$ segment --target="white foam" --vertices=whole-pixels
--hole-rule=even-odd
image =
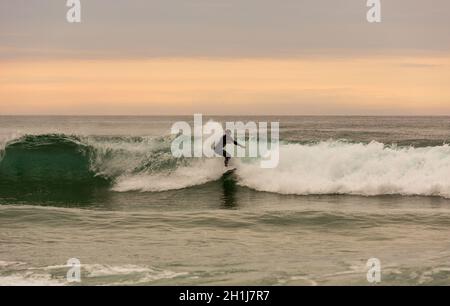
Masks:
[[[8,142],[15,139],[16,139],[23,135],[19,132],[9,133],[4,133],[0,132],[0,160],[1,160],[5,148]]]
[[[97,278],[104,279],[104,285],[128,285],[144,283],[167,279],[172,279],[181,276],[189,275],[187,272],[178,272],[131,264],[121,265],[91,264],[84,264],[80,267],[83,274],[80,285],[84,283],[89,284],[89,281]],[[55,265],[44,267],[30,267],[25,269],[21,267],[19,270],[14,271],[10,274],[0,276],[0,286],[63,286],[68,284],[65,278],[65,274],[59,276],[63,278],[56,278],[46,271],[64,269],[68,269],[67,265]],[[14,262],[8,262],[0,261],[0,265],[7,267],[15,267],[26,263]],[[120,276],[120,282],[116,282],[108,277],[113,277]]]
[[[114,191],[122,192],[129,191],[155,192],[159,191],[174,190],[202,184],[219,179],[223,173],[222,159],[217,158],[210,159],[195,159],[187,166],[182,166],[170,172],[155,173],[151,174],[143,173],[138,174],[121,176],[113,188]]]
[[[96,277],[114,275],[124,275],[136,273],[141,273],[152,272],[154,271],[146,267],[134,265],[130,265],[116,266],[96,264],[90,265],[83,265],[83,270],[88,272],[89,277]]]
[[[0,259],[0,268],[4,268],[8,267],[15,266],[25,265],[26,264],[22,262],[10,261],[1,261]]]
[[[280,163],[276,169],[261,169],[258,163],[251,163],[239,162],[238,169],[239,184],[261,191],[289,194],[307,195],[314,194],[347,194],[371,196],[378,195],[417,195],[450,197],[450,147],[446,145],[431,147],[415,148],[411,147],[405,148],[388,147],[375,141],[369,144],[354,144],[330,141],[311,145],[290,144],[280,146]]]
[[[97,264],[93,264],[89,265],[82,265],[82,270],[87,271],[89,279],[90,278],[112,276],[129,276],[133,279],[125,280],[121,280],[120,282],[116,282],[106,283],[106,285],[132,285],[152,282],[160,280],[177,278],[176,277],[188,275],[188,272],[177,272],[165,270],[154,269],[146,266],[132,265],[124,265],[116,266]]]
[[[168,147],[168,144],[152,138],[144,138],[140,141],[135,142],[120,138],[116,139],[102,139],[98,140],[94,137],[84,137],[83,142],[95,148],[96,154],[91,166],[96,173],[108,177],[113,177],[129,173],[139,166],[157,150]]]
[[[30,272],[24,272],[26,273],[14,274],[6,276],[0,276],[0,286],[62,286],[65,284],[58,280],[52,279],[51,275],[47,274],[36,273]]]

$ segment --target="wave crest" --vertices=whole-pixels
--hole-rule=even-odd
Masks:
[[[184,188],[220,179],[223,173],[222,159],[218,158],[174,158],[170,152],[171,137],[150,138],[142,137],[113,137],[99,136],[83,137],[54,134],[47,135],[26,135],[6,143],[3,156],[0,160],[0,181],[7,190],[13,190],[11,182],[17,182],[20,188],[13,189],[20,193],[25,188],[34,188],[42,192],[42,186],[47,186],[51,195],[64,183],[72,188],[78,184],[90,186],[99,186],[99,182],[117,192],[138,191],[154,192]],[[303,144],[287,143],[280,145],[280,162],[276,169],[262,169],[256,159],[234,159],[238,169],[235,178],[239,184],[256,190],[284,194],[308,195],[313,194],[343,194],[373,196],[378,195],[414,195],[450,197],[450,145],[420,147],[407,147],[387,146],[381,143],[373,142],[367,144],[336,141],[326,141],[317,143]],[[24,184],[24,182],[32,182],[38,185]]]

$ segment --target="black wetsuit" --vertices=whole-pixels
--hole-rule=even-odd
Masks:
[[[228,165],[229,160],[231,159],[231,155],[225,150],[225,147],[227,143],[232,143],[235,145],[239,145],[238,142],[231,137],[226,134],[225,133],[222,137],[221,143],[218,144],[215,149],[216,153],[219,153],[220,145],[222,146],[221,150],[222,155],[225,159],[225,167],[229,166]]]

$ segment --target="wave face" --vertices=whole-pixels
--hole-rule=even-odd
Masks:
[[[47,181],[62,183],[87,182],[95,178],[95,174],[90,169],[90,158],[92,151],[90,147],[85,145],[77,138],[73,136],[57,135],[39,135],[37,136],[27,135],[7,143],[2,154],[2,158],[0,164],[0,175],[3,180],[25,182]]]
[[[59,188],[63,185],[82,185],[95,186],[108,184],[112,190],[121,192],[132,191],[160,191],[184,188],[209,182],[220,178],[222,174],[222,161],[218,159],[193,159],[173,158],[170,148],[172,137],[149,138],[141,137],[112,137],[98,136],[86,137],[70,136],[62,134],[49,134],[45,135],[26,135],[6,143],[0,155],[0,184],[6,182],[9,188],[12,182],[22,186],[26,183],[28,187],[34,187]]]
[[[91,161],[91,168],[100,176],[107,177],[113,181],[111,189],[118,192],[136,191],[145,192],[154,192],[179,189],[202,184],[219,179],[222,174],[222,163],[221,159],[179,158],[172,157],[171,148],[172,137],[147,138],[143,137],[116,137],[112,138],[97,137],[84,140],[93,148],[95,152]]]
[[[238,168],[239,184],[252,188],[256,190],[286,194],[308,195],[313,194],[344,194],[369,196],[382,195],[417,195],[450,197],[450,147],[446,145],[420,148],[387,146],[381,143],[373,142],[367,144],[330,141],[309,145],[291,144],[280,146],[280,165],[275,169],[260,169],[258,164],[247,164],[241,162]]]

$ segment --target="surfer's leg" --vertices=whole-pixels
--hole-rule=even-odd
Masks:
[[[225,160],[224,161],[225,167],[228,167],[229,159],[230,161],[231,157],[226,150],[223,150],[223,156]]]

